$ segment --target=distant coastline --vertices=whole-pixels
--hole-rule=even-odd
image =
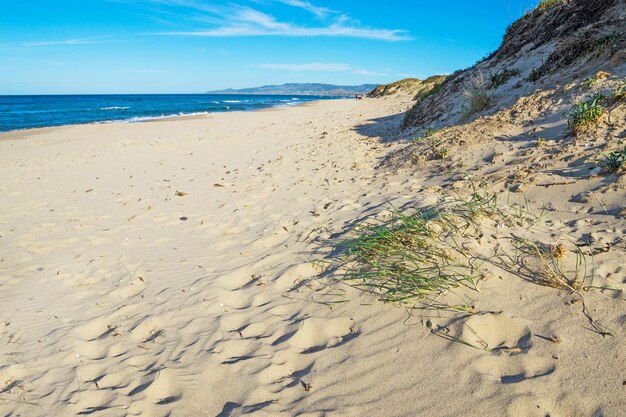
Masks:
[[[378,87],[378,84],[365,84],[353,86],[345,86],[329,84],[315,83],[288,83],[280,85],[268,85],[257,87],[238,89],[230,89],[209,91],[207,94],[220,95],[228,95],[232,94],[239,95],[288,95],[311,96],[326,97],[349,96],[354,96],[360,94],[366,94]]]

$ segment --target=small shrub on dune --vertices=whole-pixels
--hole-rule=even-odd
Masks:
[[[438,130],[431,127],[427,128],[426,128],[424,132],[424,137],[427,138],[432,136],[438,132]]]
[[[481,72],[469,75],[469,79],[464,88],[463,95],[468,99],[468,106],[466,109],[464,116],[466,118],[474,114],[480,113],[486,109],[492,104],[493,98],[488,92],[483,73]]]
[[[517,69],[504,69],[491,75],[490,78],[489,87],[490,89],[497,88],[502,85],[504,85],[510,78],[520,75],[520,71]]]
[[[622,100],[626,98],[626,80],[616,87],[614,92],[613,95],[613,99],[619,100],[621,99]]]
[[[528,81],[535,82],[541,79],[544,75],[547,72],[543,66],[539,66],[541,67],[534,68],[529,75],[527,79]]]
[[[606,155],[604,160],[602,164],[609,173],[614,174],[621,172],[626,168],[626,147],[621,150],[616,150]]]
[[[600,37],[596,39],[592,42],[591,49],[596,50],[603,50],[608,48],[612,48],[617,42],[619,38],[619,34],[615,32],[610,34]]]
[[[598,123],[600,119],[605,113],[605,109],[599,102],[605,97],[601,95],[597,95],[586,101],[580,102],[574,106],[568,121],[568,125],[573,133],[576,134]]]

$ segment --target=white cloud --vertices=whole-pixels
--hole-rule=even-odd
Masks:
[[[309,63],[307,64],[263,64],[255,65],[255,67],[266,69],[274,70],[297,71],[329,72],[346,72],[352,70],[351,66],[347,64],[323,63]]]
[[[208,21],[213,23],[214,27],[194,30],[155,33],[159,35],[201,37],[241,37],[264,36],[305,37],[341,37],[388,41],[401,41],[411,39],[407,30],[395,29],[383,29],[363,27],[345,15],[337,16],[332,23],[318,26],[309,26],[280,22],[276,17],[249,7],[233,5],[223,9],[210,9],[211,13],[218,16],[204,16]],[[275,0],[288,4],[307,9],[313,13],[321,14],[324,8],[317,8],[309,3],[299,0]],[[155,0],[160,3],[184,5],[198,10],[209,11],[203,7],[196,6],[196,2],[189,0]]]
[[[227,26],[206,30],[202,30],[178,32],[171,32],[157,33],[161,35],[203,37],[240,37],[263,36],[308,37],[342,37],[389,41],[402,41],[411,39],[405,31],[401,30],[391,30],[348,27],[337,25],[332,25],[328,27],[306,27],[294,26],[284,23],[282,28],[278,28],[256,27],[248,25],[235,25]]]
[[[43,41],[24,43],[23,46],[30,47],[43,46],[66,45],[83,45],[105,43],[110,43],[115,41],[100,40],[84,39],[69,39],[67,40]]]
[[[359,75],[374,76],[380,76],[387,75],[387,73],[385,72],[380,72],[358,69],[359,70],[355,70],[354,73]]]

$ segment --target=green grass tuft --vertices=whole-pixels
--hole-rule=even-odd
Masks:
[[[617,173],[623,171],[626,167],[626,147],[621,150],[616,150],[606,155],[604,160],[602,164],[608,172],[612,174]]]
[[[495,73],[490,76],[489,89],[493,89],[505,84],[510,78],[520,75],[520,71],[517,69],[508,70],[510,69],[505,69]]]
[[[573,133],[576,134],[598,123],[600,119],[605,113],[605,109],[600,103],[605,97],[601,95],[597,95],[586,101],[580,102],[574,106],[572,111],[569,115],[568,125]]]
[[[432,136],[438,132],[438,130],[433,128],[428,127],[424,132],[424,138],[427,138]]]
[[[618,100],[626,98],[626,80],[625,80],[621,82],[621,84],[616,87],[613,93],[612,99]]]
[[[481,112],[490,107],[494,100],[487,90],[483,72],[478,72],[478,73],[470,75],[463,92],[468,101],[468,106],[467,106],[464,114],[464,118],[470,117],[470,116]]]
[[[477,222],[481,216],[488,216],[495,211],[495,195],[474,193],[469,199],[463,200],[456,198],[441,201],[438,205],[420,210],[411,215],[394,208],[391,220],[364,227],[356,231],[359,236],[340,245],[346,250],[344,262],[348,267],[341,279],[359,288],[378,294],[384,302],[401,302],[417,299],[432,307],[451,308],[440,301],[434,304],[434,299],[443,294],[463,285],[471,288],[475,287],[474,269],[469,259],[457,242],[457,239],[477,234]],[[455,310],[466,307],[453,306]]]

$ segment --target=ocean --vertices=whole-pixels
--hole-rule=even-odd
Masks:
[[[198,115],[216,112],[241,111],[248,111],[274,107],[290,106],[309,101],[340,98],[342,97],[255,95],[167,94],[169,95],[57,95],[35,96],[0,96],[0,132],[32,128],[88,123],[127,122],[138,122],[174,116]]]

